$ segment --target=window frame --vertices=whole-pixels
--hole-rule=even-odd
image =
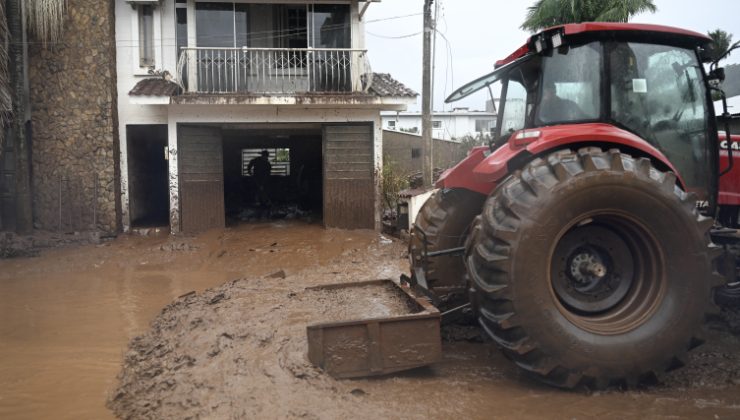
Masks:
[[[158,66],[162,66],[163,61],[161,40],[162,38],[162,14],[161,5],[153,5],[137,4],[131,14],[131,37],[135,46],[132,50],[132,68],[134,76],[149,76],[151,70],[155,70]],[[141,42],[143,41],[140,36],[140,22],[143,9],[148,6],[152,8],[153,13],[152,20],[152,38],[151,38],[153,54],[153,63],[150,65],[142,65],[141,48]]]

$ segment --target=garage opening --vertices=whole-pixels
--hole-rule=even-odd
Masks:
[[[275,129],[269,128],[245,129],[226,127],[222,130],[223,140],[224,198],[227,225],[268,220],[295,219],[320,223],[322,219],[323,189],[322,135],[321,126],[311,126]]]
[[[129,204],[130,219],[132,228],[167,226],[169,221],[168,161],[166,152],[168,143],[167,134],[167,125],[127,125],[127,145]]]

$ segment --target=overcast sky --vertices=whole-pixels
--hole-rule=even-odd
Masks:
[[[437,37],[434,110],[450,109],[451,105],[443,105],[443,99],[457,87],[475,78],[492,71],[494,62],[507,56],[525,42],[530,34],[518,28],[525,18],[527,8],[534,0],[438,0],[440,5],[438,29],[449,42],[449,50],[442,36]],[[372,4],[366,14],[366,42],[373,71],[390,73],[397,79],[416,91],[421,92],[422,31],[423,21],[421,14],[424,0],[383,0],[378,4]],[[658,10],[655,14],[643,14],[635,17],[632,22],[660,24],[685,28],[704,33],[719,28],[734,34],[734,40],[740,40],[740,0],[654,0]],[[453,105],[467,106],[473,109],[484,109],[487,94],[482,92]],[[724,63],[729,64],[740,63],[740,49]],[[420,101],[409,109],[419,111]],[[416,15],[394,19],[388,19],[406,15]]]

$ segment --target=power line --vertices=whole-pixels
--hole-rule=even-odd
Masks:
[[[376,34],[369,31],[366,31],[366,33],[372,36],[385,39],[402,39],[409,38],[420,35],[424,32],[422,31],[410,34],[398,36],[388,36]]]
[[[370,20],[366,20],[365,22],[366,24],[370,23],[374,23],[384,21],[393,20],[411,17],[420,16],[424,14],[422,13],[416,13],[412,14],[402,15]]]

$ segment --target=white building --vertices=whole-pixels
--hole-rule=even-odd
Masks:
[[[726,100],[728,108],[728,112],[732,115],[740,114],[740,95],[730,97]],[[715,116],[721,116],[724,111],[723,104],[723,100],[718,100],[714,102]]]
[[[416,101],[416,94],[385,74],[369,73],[369,58],[364,41],[364,14],[374,1],[340,0],[311,1],[293,0],[115,0],[121,185],[124,230],[146,225],[169,224],[171,232],[192,232],[224,225],[227,210],[251,193],[246,170],[247,159],[260,150],[270,150],[273,161],[273,186],[282,188],[286,197],[308,188],[325,226],[348,228],[376,228],[380,227],[379,178],[382,157],[381,110],[401,111]]]
[[[490,134],[496,123],[496,114],[492,112],[480,111],[472,111],[467,108],[456,108],[449,112],[434,112],[432,117],[433,137],[446,140],[458,140],[467,135],[474,136]],[[418,112],[399,112],[382,112],[383,129],[416,133],[421,133],[422,115]]]

